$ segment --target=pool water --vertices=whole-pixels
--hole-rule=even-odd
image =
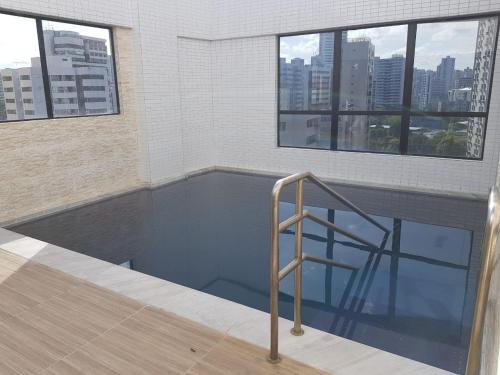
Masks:
[[[378,249],[359,244],[312,222],[304,221],[304,251],[358,267],[357,271],[308,262],[303,265],[303,323],[337,335],[460,374],[464,373],[480,263],[482,240],[487,208],[486,202],[359,187],[332,186],[338,191],[393,231],[383,244],[383,232],[310,184],[305,184],[305,204],[310,211],[382,247]],[[212,172],[153,190],[142,190],[9,228],[23,234],[265,311],[269,311],[270,225],[270,193],[276,178],[219,172]],[[293,272],[280,283],[280,315],[293,320]],[[294,226],[281,235],[281,268],[293,258]],[[280,210],[282,220],[294,214],[294,187],[284,191]]]

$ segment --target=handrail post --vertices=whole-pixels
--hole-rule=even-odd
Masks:
[[[303,220],[307,217],[334,230],[341,232],[353,239],[373,247],[373,245],[349,232],[335,226],[331,223],[304,211],[304,180],[309,179],[324,190],[335,197],[354,211],[383,230],[388,234],[390,231],[353,204],[330,188],[309,172],[294,174],[276,181],[272,191],[271,226],[271,261],[270,284],[270,351],[267,360],[272,363],[277,363],[281,361],[278,350],[279,296],[279,284],[280,278],[284,277],[293,270],[295,275],[294,308],[294,325],[290,332],[298,337],[304,333],[301,327],[302,272],[302,261],[309,260],[326,264],[354,268],[316,257],[304,257],[302,246],[303,226]],[[279,267],[279,239],[281,231],[295,224],[295,258],[280,272]],[[296,182],[296,192],[295,215],[279,223],[279,206],[281,189]]]
[[[271,316],[270,333],[270,351],[268,361],[272,363],[277,363],[281,361],[278,350],[278,324],[279,282],[279,193],[279,189],[275,189],[272,194],[272,204],[271,227],[271,254],[270,297],[270,312]]]
[[[481,359],[484,325],[488,300],[491,279],[493,271],[496,246],[499,234],[500,220],[500,195],[497,188],[493,187],[490,192],[488,204],[488,214],[485,231],[485,236],[483,248],[481,271],[480,272],[473,322],[471,330],[467,363],[465,375],[479,375],[481,372]]]
[[[295,238],[295,259],[300,262],[294,271],[295,277],[294,311],[294,325],[291,331],[292,334],[299,337],[305,333],[301,327],[301,311],[302,289],[302,250],[303,220],[301,219],[296,223]],[[304,205],[303,201],[304,195],[303,191],[304,181],[303,179],[298,179],[296,186],[296,191],[295,214],[298,215],[302,215],[304,210]]]

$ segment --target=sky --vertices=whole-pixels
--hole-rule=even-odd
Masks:
[[[473,67],[477,29],[478,21],[457,21],[453,22],[420,24],[417,29],[417,34],[415,60],[415,68],[435,70],[442,58],[448,55],[456,58],[456,69],[463,69],[467,67]],[[394,54],[404,54],[406,49],[407,25],[401,25],[348,31],[348,38],[369,37],[375,46],[375,55],[383,58],[390,57]],[[291,58],[298,57],[303,58],[306,64],[310,64],[311,56],[317,55],[319,50],[319,34],[310,34],[297,36],[285,37],[280,38],[280,51],[281,57],[285,57],[288,62]]]
[[[0,14],[0,68],[7,68],[5,67],[17,68],[31,66],[31,57],[39,57],[39,52],[38,41],[36,29],[36,24],[34,19]],[[83,35],[107,39],[108,55],[110,52],[109,33],[107,29],[98,28],[48,21],[43,21],[43,29],[65,30],[78,32]]]

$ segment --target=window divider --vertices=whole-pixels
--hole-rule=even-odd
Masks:
[[[44,88],[46,107],[47,114],[47,118],[50,119],[54,118],[52,100],[48,70],[46,57],[42,20],[39,18],[35,18],[37,31],[39,49],[41,69],[42,71],[42,77]]]
[[[417,30],[417,23],[408,23],[407,37],[406,54],[405,67],[403,97],[403,101],[402,106],[403,112],[401,120],[400,139],[400,154],[405,156],[408,152],[409,134],[409,129],[411,114],[411,104],[413,84],[414,61]]]
[[[279,114],[292,115],[312,114],[315,115],[330,115],[332,111],[330,110],[281,110],[280,109]]]
[[[423,117],[427,116],[432,117],[487,117],[488,113],[486,112],[450,112],[428,111],[430,112],[424,111],[413,111],[409,110],[411,116],[418,116]]]
[[[378,116],[401,116],[403,112],[402,110],[342,110],[338,111],[339,115],[357,115]]]
[[[341,61],[342,55],[342,31],[334,31],[333,65],[331,100],[331,107],[332,111],[331,118],[331,131],[330,150],[338,150],[338,132],[340,98]]]

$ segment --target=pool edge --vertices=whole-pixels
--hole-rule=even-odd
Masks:
[[[13,232],[0,227],[0,249],[48,266],[133,299],[192,320],[221,332],[267,349],[269,322],[269,314],[249,307],[193,289],[132,270]],[[302,337],[295,337],[288,333],[293,322],[280,317],[280,352],[287,356],[311,366],[338,375],[351,375],[363,373],[369,370],[371,374],[395,374],[444,375],[453,373],[309,327],[305,325],[306,335]]]

